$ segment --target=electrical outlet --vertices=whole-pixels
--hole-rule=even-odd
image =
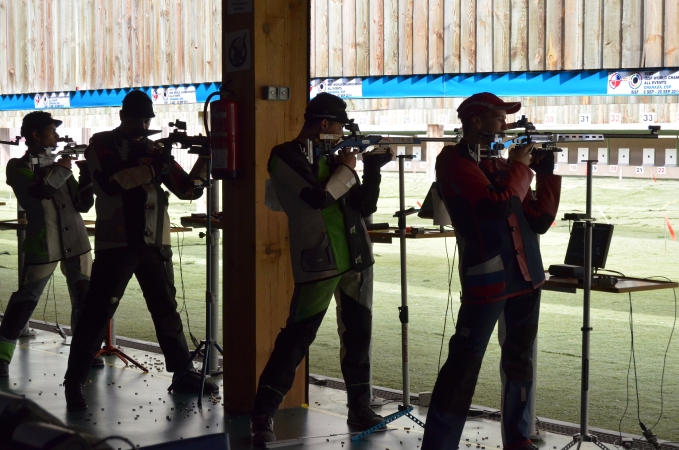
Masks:
[[[263,98],[266,100],[278,100],[278,88],[275,86],[266,86],[264,87],[263,88]]]
[[[290,87],[278,87],[278,99],[281,100],[289,100],[290,91]]]
[[[268,100],[280,100],[285,101],[289,100],[290,96],[290,88],[282,86],[264,86],[262,91],[263,99]]]

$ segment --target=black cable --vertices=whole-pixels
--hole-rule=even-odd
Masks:
[[[444,243],[446,251],[446,255],[448,263],[448,294],[446,307],[446,311],[444,317],[444,323],[439,356],[437,373],[440,372],[442,352],[444,344],[445,338],[445,332],[447,324],[447,317],[449,308],[451,312],[451,316],[454,326],[456,326],[453,310],[452,297],[452,278],[454,271],[454,266],[456,255],[457,247],[457,243],[456,243],[454,251],[453,261],[451,266],[449,254],[447,244],[447,238],[444,238]]]
[[[180,242],[179,233],[177,233],[177,250],[179,262],[180,275],[180,279],[182,294],[182,298],[183,304],[179,311],[179,315],[183,311],[185,315],[187,323],[187,327],[190,338],[196,348],[199,344],[198,340],[196,339],[191,330],[189,317],[188,312],[186,305],[185,286],[183,278],[183,268],[182,259],[184,243],[184,239],[185,237],[184,232],[181,232],[181,244]],[[175,225],[171,224],[171,226],[177,226]]]
[[[638,379],[636,363],[636,358],[634,346],[634,341],[633,318],[633,312],[632,299],[631,292],[629,292],[630,313],[629,320],[630,324],[631,338],[631,354],[634,370],[635,386],[637,405],[637,417],[639,422],[641,422],[640,413],[640,403],[639,396]]]
[[[631,350],[629,358],[626,381],[626,405],[620,420],[618,428],[619,428],[619,432],[621,443],[622,441],[622,432],[621,425],[623,420],[626,415],[629,405],[629,377],[631,369],[632,355]]]
[[[125,442],[129,445],[130,445],[132,449],[136,449],[136,448],[135,444],[131,442],[128,438],[122,436],[112,435],[107,437],[106,437],[92,444],[92,448],[96,448],[97,446],[106,442],[110,440],[121,440]]]

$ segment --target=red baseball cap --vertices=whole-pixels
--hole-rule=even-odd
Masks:
[[[521,102],[505,102],[495,95],[487,92],[475,94],[464,100],[457,109],[459,119],[464,119],[469,118],[475,115],[477,116],[482,114],[488,110],[505,110],[509,115],[518,112],[521,108]]]

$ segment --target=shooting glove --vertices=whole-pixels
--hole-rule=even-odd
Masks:
[[[379,172],[381,167],[392,161],[393,155],[390,149],[385,153],[376,154],[372,152],[362,154],[362,159],[364,166],[364,172],[370,172],[372,173]]]
[[[550,151],[546,152],[542,152],[539,156],[542,158],[536,163],[531,162],[529,167],[537,173],[535,174],[553,174],[555,157],[554,156],[554,152]]]

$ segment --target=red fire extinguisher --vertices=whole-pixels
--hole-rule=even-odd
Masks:
[[[237,142],[238,138],[237,127],[237,105],[235,101],[223,98],[210,103],[210,142],[212,154],[212,175],[214,179],[236,179],[240,174],[240,160]]]

